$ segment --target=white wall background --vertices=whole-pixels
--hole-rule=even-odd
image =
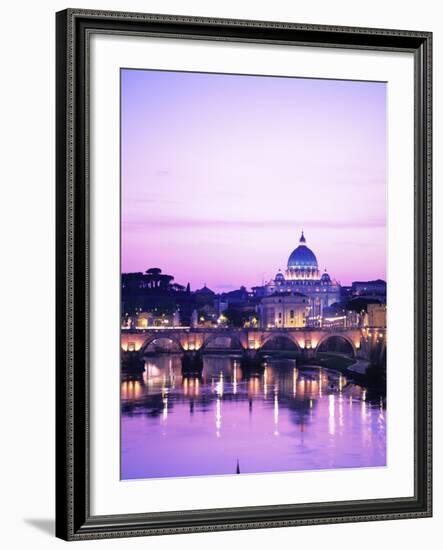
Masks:
[[[2,349],[0,460],[0,538],[3,547],[10,549],[31,547],[35,549],[59,547],[64,543],[53,537],[54,493],[54,142],[54,12],[69,6],[66,2],[54,0],[39,3],[27,1],[2,6],[0,116],[2,161],[1,166],[0,234],[2,255],[0,316]],[[85,547],[152,547],[166,549],[178,547],[214,548],[253,546],[278,548],[291,545],[315,548],[324,545],[330,550],[356,547],[360,549],[389,548],[391,544],[407,550],[419,547],[439,548],[443,534],[443,402],[438,394],[443,382],[439,359],[443,352],[441,335],[442,279],[442,245],[438,236],[443,234],[442,192],[438,184],[442,175],[442,165],[439,154],[443,147],[443,120],[439,97],[443,97],[443,23],[439,0],[373,0],[369,3],[350,0],[319,0],[296,3],[288,0],[219,0],[211,2],[203,0],[132,0],[125,2],[113,0],[95,0],[91,3],[79,0],[70,6],[89,8],[346,25],[429,30],[434,31],[434,69],[435,233],[435,395],[435,505],[434,518],[428,519],[220,533],[77,543]]]

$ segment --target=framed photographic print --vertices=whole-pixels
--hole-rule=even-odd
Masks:
[[[57,505],[56,536],[70,540],[420,517],[431,516],[431,33],[69,9],[57,14]]]

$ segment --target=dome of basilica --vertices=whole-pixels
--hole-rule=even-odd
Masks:
[[[300,239],[300,243],[298,247],[292,252],[288,260],[288,270],[301,269],[313,269],[318,270],[318,265],[317,260],[315,255],[306,245],[306,240],[302,231]]]

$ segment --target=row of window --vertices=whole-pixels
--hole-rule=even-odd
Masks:
[[[293,319],[294,317],[294,310],[290,310],[290,318]],[[282,317],[282,312],[279,312],[278,315],[279,319],[283,318]]]
[[[295,314],[294,310],[290,310],[289,314],[290,318],[290,319],[294,319],[295,318]],[[279,312],[278,314],[278,318],[281,319],[282,319],[282,312]],[[305,313],[303,313],[303,317],[307,316],[305,314]]]
[[[318,280],[307,280],[303,279],[294,281],[295,280],[287,279],[289,280],[281,281],[276,281],[276,284],[279,286],[290,284],[293,286],[302,285],[307,285],[312,286],[316,285],[321,286],[335,286],[330,282],[322,282]]]

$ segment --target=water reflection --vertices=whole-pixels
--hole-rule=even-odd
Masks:
[[[237,358],[223,356],[205,357],[201,374],[184,375],[179,356],[171,355],[147,359],[143,375],[135,379],[123,379],[121,385],[122,413],[121,429],[122,441],[122,479],[235,473],[237,460],[243,473],[350,467],[380,466],[386,463],[385,432],[386,413],[383,399],[378,396],[370,396],[366,389],[351,383],[342,375],[324,368],[296,366],[294,360],[269,360],[261,374],[249,374],[243,370]]]

